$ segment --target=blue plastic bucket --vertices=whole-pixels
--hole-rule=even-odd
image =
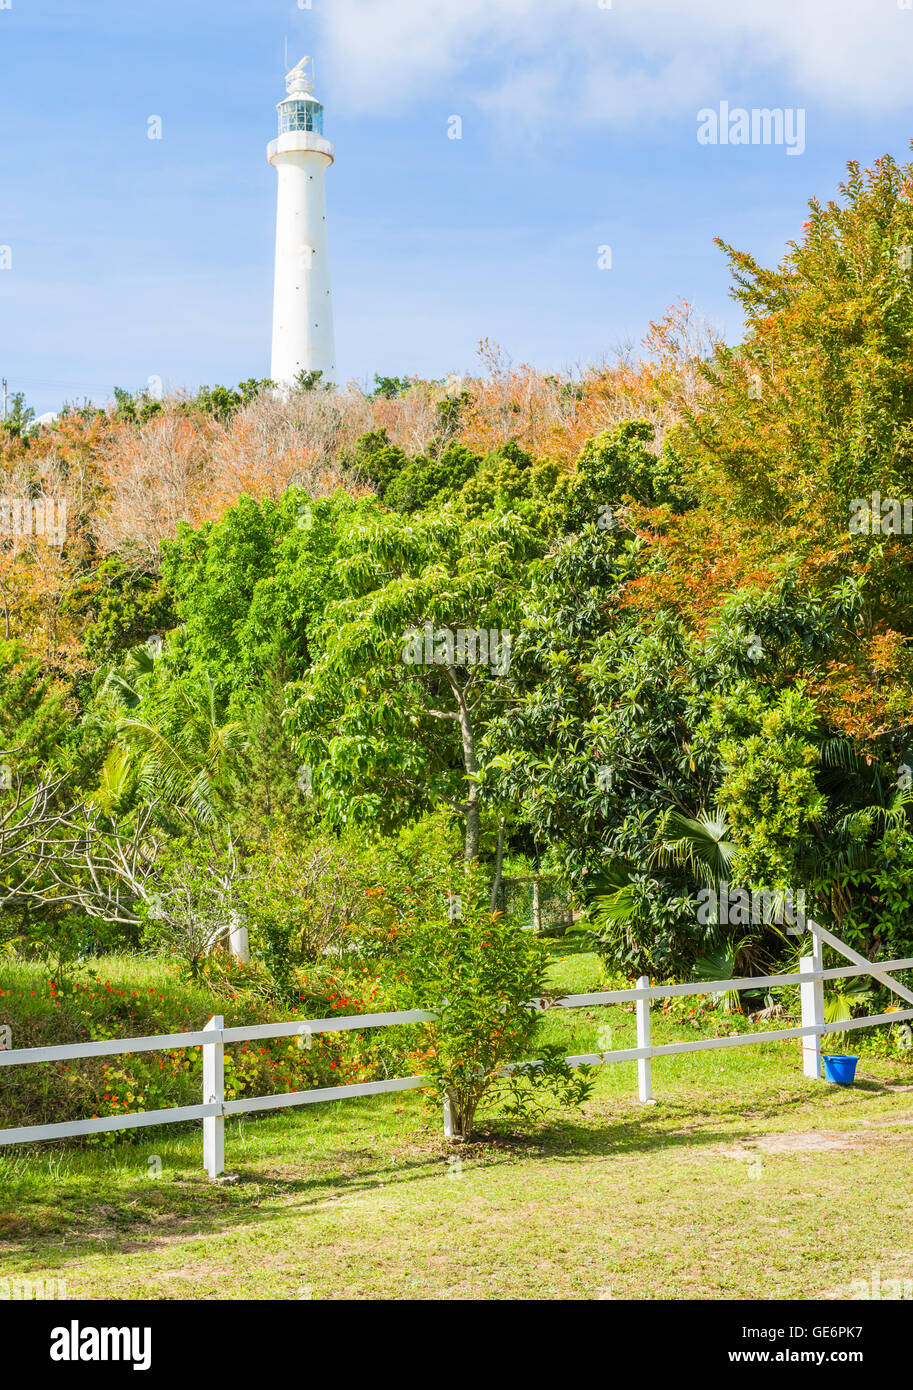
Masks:
[[[858,1058],[854,1055],[838,1054],[823,1054],[823,1061],[825,1078],[830,1082],[840,1085],[853,1085]]]

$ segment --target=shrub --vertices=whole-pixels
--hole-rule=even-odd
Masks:
[[[689,974],[695,956],[697,941],[692,900],[686,895],[675,896],[666,886],[647,874],[633,869],[605,879],[612,892],[594,897],[590,911],[595,928],[589,936],[606,969],[619,970],[631,979],[646,974],[661,980],[668,980]]]
[[[294,986],[297,969],[329,953],[336,960],[349,941],[351,924],[363,900],[364,867],[346,845],[326,836],[317,836],[303,844],[295,844],[289,836],[276,835],[271,846],[247,860],[243,881],[238,886],[236,901],[249,932],[252,957],[265,965],[279,990],[286,991]]]
[[[233,848],[221,846],[211,836],[195,840],[172,841],[162,852],[157,865],[156,886],[140,909],[144,922],[143,943],[154,950],[178,956],[193,981],[198,978],[208,952],[225,937],[236,916],[234,904],[239,871],[237,856]]]
[[[589,1068],[572,1071],[556,1046],[541,1048],[537,1057],[530,1059],[538,1016],[529,1001],[546,996],[545,980],[548,957],[544,944],[500,914],[488,911],[484,901],[486,885],[475,865],[455,871],[450,892],[440,887],[411,909],[388,916],[384,909],[383,889],[375,890],[378,900],[374,948],[392,977],[392,991],[400,1008],[424,1008],[436,1012],[438,1021],[423,1026],[415,1059],[442,1095],[449,1097],[455,1137],[466,1140],[473,1138],[476,1112],[483,1098],[500,1097],[508,1114],[535,1113],[546,1093],[567,1105],[579,1104],[590,1094]]]

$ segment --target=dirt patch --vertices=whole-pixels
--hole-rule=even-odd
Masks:
[[[863,1136],[851,1132],[837,1131],[811,1131],[807,1132],[782,1132],[759,1136],[747,1143],[732,1147],[713,1149],[714,1153],[728,1157],[744,1159],[758,1153],[778,1154],[783,1153],[840,1151],[853,1147]]]

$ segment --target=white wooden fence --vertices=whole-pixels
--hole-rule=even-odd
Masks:
[[[565,996],[558,1000],[532,1000],[529,1005],[535,1009],[588,1007],[636,1002],[637,1047],[568,1057],[569,1066],[598,1065],[637,1061],[639,1100],[652,1102],[651,1059],[721,1048],[808,1038],[811,1043],[803,1048],[805,1076],[821,1079],[821,1036],[913,1019],[913,1008],[832,1023],[824,1022],[823,982],[868,974],[911,1004],[913,990],[894,980],[891,972],[913,968],[913,958],[871,963],[823,928],[809,922],[814,944],[813,954],[801,959],[800,973],[651,987],[646,976],[639,978],[636,988]],[[225,1028],[222,1015],[211,1018],[203,1031],[0,1051],[0,1067],[200,1046],[203,1050],[203,1102],[197,1105],[0,1130],[0,1145],[34,1142],[145,1126],[203,1119],[204,1165],[211,1179],[224,1173],[224,1121],[226,1116],[427,1087],[433,1084],[428,1076],[404,1077],[231,1100],[224,1096],[224,1046],[237,1042],[387,1027],[435,1021],[436,1013],[416,1010]],[[651,1046],[650,1002],[659,999],[795,985],[800,986],[801,1026],[777,1030]],[[849,967],[822,969],[822,943],[829,944],[853,962]],[[444,1098],[444,1134],[452,1135],[449,1102]]]

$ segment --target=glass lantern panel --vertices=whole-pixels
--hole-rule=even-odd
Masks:
[[[282,103],[279,109],[279,134],[302,131],[315,133],[319,135],[323,135],[323,106],[318,102],[295,100]]]

